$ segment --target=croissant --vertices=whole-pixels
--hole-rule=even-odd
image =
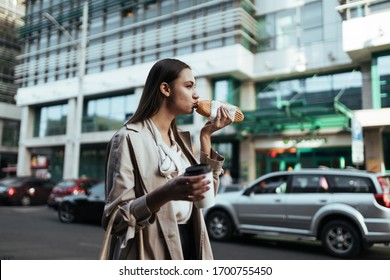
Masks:
[[[198,106],[196,110],[199,114],[208,118],[215,118],[215,114],[213,116],[214,110],[216,114],[216,109],[221,106],[226,107],[224,108],[228,109],[232,116],[233,116],[234,113],[234,118],[233,122],[236,122],[234,123],[240,122],[244,120],[244,115],[240,109],[240,108],[236,106],[226,102],[218,101],[206,100],[203,100],[199,101]]]

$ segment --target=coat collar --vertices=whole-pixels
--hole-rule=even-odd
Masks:
[[[192,147],[192,143],[190,133],[189,131],[179,131],[179,136],[181,139],[185,147],[184,148],[188,151],[187,155],[191,157],[191,159],[190,159],[192,163],[197,163],[198,161],[194,156]],[[130,123],[128,122],[123,125],[127,128],[125,129],[131,130],[138,133],[142,131],[147,132],[148,130],[144,122]]]

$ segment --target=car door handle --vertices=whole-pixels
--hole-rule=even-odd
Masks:
[[[322,199],[318,201],[321,203],[325,203],[329,202],[325,199]]]
[[[281,199],[275,199],[275,203],[276,202],[280,203],[281,201]]]

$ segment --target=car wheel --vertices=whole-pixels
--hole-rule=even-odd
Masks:
[[[330,222],[325,225],[322,231],[321,236],[322,245],[327,252],[332,255],[337,257],[346,258],[350,258],[355,256],[359,254],[361,247],[361,240],[359,234],[357,230],[353,225],[348,222],[341,220],[336,220]]]
[[[206,224],[209,235],[212,240],[219,241],[226,241],[232,238],[234,227],[232,221],[229,215],[225,212],[220,210],[217,210],[212,212],[207,216],[206,220]]]
[[[70,204],[67,203],[62,205],[58,208],[58,216],[60,221],[64,223],[72,223],[75,221],[75,217],[74,212]]]
[[[31,197],[27,195],[24,195],[21,200],[20,202],[22,206],[30,206],[32,202],[31,199]]]

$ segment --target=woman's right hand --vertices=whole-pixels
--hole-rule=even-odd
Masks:
[[[204,175],[200,175],[196,176],[178,176],[171,179],[167,181],[167,183],[147,194],[146,199],[147,204],[149,209],[152,213],[158,211],[161,206],[170,201],[174,200],[197,201],[202,200],[206,191],[210,189],[208,186],[211,183],[210,180],[205,180],[206,176]]]
[[[197,201],[202,200],[206,191],[210,189],[209,184],[211,183],[210,180],[205,180],[206,176],[204,175],[199,175],[197,176],[178,176],[171,179],[163,186],[169,199],[167,200],[178,200]]]

